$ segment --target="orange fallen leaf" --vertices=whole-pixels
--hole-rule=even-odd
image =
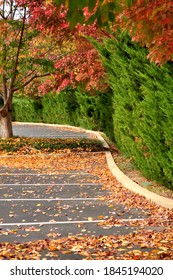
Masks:
[[[62,251],[62,254],[69,254],[73,253],[69,250],[65,250],[67,251]]]

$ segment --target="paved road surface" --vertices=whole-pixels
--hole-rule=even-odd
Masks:
[[[59,127],[57,130],[57,127],[53,126],[32,124],[22,124],[13,123],[13,132],[14,136],[34,137],[53,138],[89,138],[90,136],[84,130],[78,131],[74,129],[64,129],[63,127]],[[1,126],[0,128],[0,136],[1,134]]]
[[[47,238],[51,235],[54,238],[76,235],[80,236],[87,235],[94,235],[127,234],[136,230],[136,227],[127,226],[123,226],[108,228],[98,226],[98,222],[113,217],[123,220],[136,219],[143,219],[147,216],[144,211],[135,208],[129,209],[121,204],[113,204],[99,199],[109,192],[103,189],[98,176],[94,176],[87,170],[68,170],[68,165],[66,170],[59,170],[54,173],[41,172],[34,169],[24,168],[20,170],[17,168],[9,168],[3,165],[0,170],[0,242],[23,242]],[[14,135],[38,137],[72,138],[76,137],[89,138],[89,135],[85,132],[81,132],[66,130],[60,128],[46,127],[34,125],[19,125],[14,125]],[[46,161],[46,156],[40,155],[35,163],[36,165],[41,161]],[[70,260],[80,258],[78,255],[69,255]],[[9,161],[14,156],[8,156]],[[64,254],[61,258],[68,258]],[[16,162],[19,157],[16,156]],[[30,156],[25,155],[26,158]]]

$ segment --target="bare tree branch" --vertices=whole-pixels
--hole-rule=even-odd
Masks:
[[[16,56],[16,57],[13,69],[12,71],[13,75],[11,79],[10,88],[10,94],[12,91],[13,87],[17,74],[17,69],[19,61],[19,56],[22,44],[23,36],[25,27],[26,13],[26,8],[24,8],[24,13],[23,22],[22,26],[21,33],[20,37],[17,51]]]
[[[19,61],[19,56],[22,44],[23,36],[25,27],[26,13],[26,6],[24,9],[24,14],[22,27],[19,41],[18,48],[16,54],[13,70],[12,68],[12,75],[13,73],[11,80],[10,78],[10,83],[9,88],[7,93],[7,97],[2,108],[0,109],[0,113],[1,113],[5,112],[12,100],[12,98],[14,91],[13,89],[14,83],[16,79],[17,73],[17,69]],[[12,1],[11,4],[13,4]],[[5,4],[4,7],[5,9]]]
[[[52,74],[50,73],[47,73],[43,74],[37,75],[39,74],[37,74],[33,76],[29,79],[22,85],[13,89],[13,93],[25,87],[33,81],[34,79],[38,78],[47,77],[45,76],[49,76]]]
[[[36,69],[35,69],[30,72],[25,76],[21,79],[21,83],[24,79],[25,80],[29,77],[34,74],[35,71],[36,73]]]

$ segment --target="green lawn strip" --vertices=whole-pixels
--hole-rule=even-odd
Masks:
[[[92,139],[77,139],[79,138],[71,139],[58,139],[42,138],[38,138],[12,137],[14,138],[6,139],[0,139],[0,153],[16,153],[21,151],[25,151],[33,149],[37,151],[49,152],[53,152],[64,149],[76,150],[89,151],[104,151],[105,149],[100,141]]]

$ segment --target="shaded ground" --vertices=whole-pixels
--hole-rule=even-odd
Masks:
[[[173,212],[148,201],[143,197],[133,193],[121,186],[111,174],[107,167],[106,160],[104,152],[97,150],[97,152],[91,151],[91,147],[87,151],[68,149],[59,154],[58,150],[53,153],[42,153],[43,151],[32,150],[29,155],[22,153],[13,155],[6,154],[0,158],[0,259],[6,259],[173,259]]]
[[[163,185],[162,185],[143,176],[141,172],[135,167],[132,161],[132,159],[129,159],[124,156],[120,153],[114,153],[114,158],[115,162],[121,171],[132,180],[138,184],[142,187],[147,189],[159,195],[169,198],[173,199],[173,190],[169,189]]]

